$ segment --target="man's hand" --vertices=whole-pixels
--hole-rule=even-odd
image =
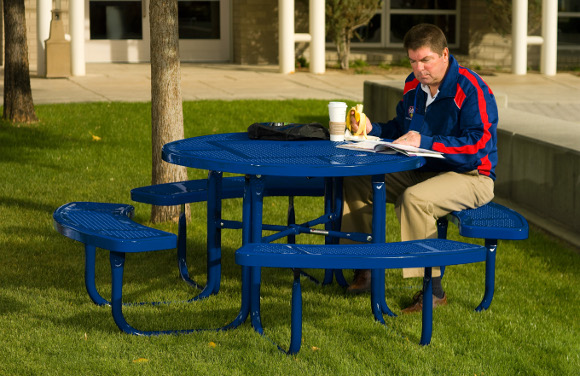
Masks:
[[[351,133],[354,135],[358,130],[360,125],[356,120],[355,115],[355,111],[353,110],[351,111],[350,112],[350,117],[351,123],[350,121],[351,127]],[[366,134],[370,133],[372,129],[372,124],[368,117],[364,117],[366,118]]]
[[[395,144],[400,144],[418,147],[420,146],[421,138],[421,136],[419,132],[413,131],[409,131],[409,132],[405,134],[392,142]]]

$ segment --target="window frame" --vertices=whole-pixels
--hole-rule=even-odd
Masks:
[[[580,12],[571,12],[559,11],[558,14],[558,23],[559,25],[560,18],[576,18],[580,19]],[[579,42],[575,45],[565,44],[567,45],[561,45],[558,41],[558,44],[557,49],[563,51],[579,51],[580,49],[580,42]]]

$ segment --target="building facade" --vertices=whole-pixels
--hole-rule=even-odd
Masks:
[[[511,63],[511,39],[509,29],[499,33],[492,20],[504,18],[509,22],[509,15],[503,15],[489,8],[489,0],[445,0],[436,2],[428,0],[385,0],[369,24],[359,30],[363,40],[353,40],[352,50],[355,57],[376,62],[395,62],[403,57],[402,38],[409,26],[421,22],[435,23],[443,29],[448,37],[451,50],[463,64],[488,68],[509,70]],[[246,65],[278,64],[278,0],[178,0],[179,14],[180,55],[183,62],[228,62]],[[37,56],[43,53],[37,33],[39,6],[47,1],[52,1],[52,7],[60,7],[63,11],[61,17],[65,30],[68,34],[71,23],[69,11],[72,2],[82,1],[84,33],[84,58],[86,62],[149,62],[150,31],[149,27],[148,0],[25,0],[30,65],[32,70],[44,59]],[[580,0],[558,0],[558,69],[580,68]],[[295,29],[297,33],[308,32],[308,18],[309,0],[295,0]],[[538,68],[540,50],[539,46],[528,46],[528,67]],[[296,43],[296,57],[309,58],[308,47],[303,43]],[[329,40],[326,49],[326,59],[330,64],[338,59]]]

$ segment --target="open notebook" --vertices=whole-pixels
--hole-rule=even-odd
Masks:
[[[431,150],[419,148],[411,146],[398,144],[382,140],[365,140],[358,142],[348,142],[343,144],[337,145],[337,147],[352,150],[356,150],[389,154],[400,153],[410,156],[417,156],[437,158],[445,158],[443,153]]]

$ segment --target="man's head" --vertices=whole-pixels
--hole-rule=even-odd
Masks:
[[[434,25],[428,24],[419,24],[412,27],[406,34],[404,38],[404,47],[407,52],[416,78],[423,84],[429,85],[436,89],[443,79],[447,70],[449,63],[449,52],[445,36],[441,29]]]

